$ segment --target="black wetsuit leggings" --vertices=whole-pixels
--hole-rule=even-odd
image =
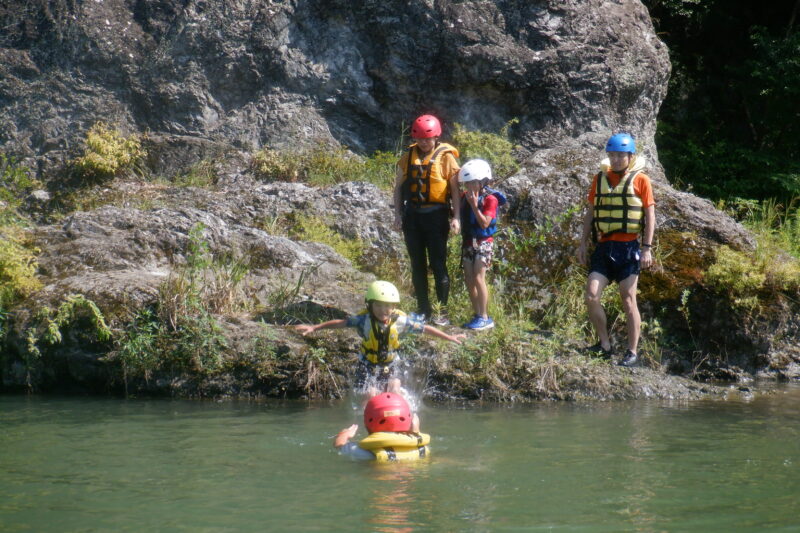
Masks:
[[[411,265],[412,279],[418,306],[418,312],[424,313],[427,317],[431,316],[432,311],[428,293],[428,260],[434,277],[437,299],[443,306],[447,305],[450,283],[446,264],[447,254],[447,242],[449,231],[449,210],[445,207],[428,212],[417,212],[412,209],[408,211],[403,221],[403,231]]]

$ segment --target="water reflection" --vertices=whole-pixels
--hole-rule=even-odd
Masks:
[[[373,492],[368,502],[368,522],[373,527],[373,531],[401,533],[414,531],[417,525],[412,518],[416,513],[419,502],[419,481],[428,475],[430,466],[429,459],[417,461],[370,465],[370,472],[369,477],[379,489]]]

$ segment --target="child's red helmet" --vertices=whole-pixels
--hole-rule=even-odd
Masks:
[[[411,430],[412,422],[412,417],[409,405],[403,397],[393,393],[385,392],[371,398],[367,403],[364,410],[364,422],[367,429],[370,433],[379,432],[405,432]]]
[[[414,121],[411,127],[411,137],[416,139],[437,137],[441,136],[442,131],[440,122],[437,118],[431,115],[422,115]]]

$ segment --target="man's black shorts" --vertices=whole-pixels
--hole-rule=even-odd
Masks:
[[[596,272],[601,274],[611,281],[620,282],[632,275],[638,275],[640,271],[640,249],[638,240],[624,242],[608,241],[599,243],[592,254],[590,272]]]

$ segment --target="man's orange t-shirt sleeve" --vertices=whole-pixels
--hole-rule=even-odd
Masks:
[[[646,208],[655,204],[651,182],[648,176],[640,173],[634,179],[633,185],[635,194],[642,200],[643,207]]]

